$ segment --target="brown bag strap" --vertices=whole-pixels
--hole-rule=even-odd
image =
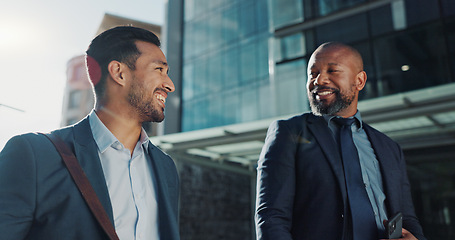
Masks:
[[[111,222],[104,208],[98,198],[86,175],[75,156],[68,146],[64,142],[60,137],[53,133],[46,134],[40,133],[45,136],[51,141],[58,151],[71,175],[78,188],[95,217],[105,232],[111,240],[117,240],[119,239]]]

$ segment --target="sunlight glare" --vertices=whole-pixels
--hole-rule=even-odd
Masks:
[[[22,43],[25,43],[26,36],[24,27],[20,25],[3,24],[1,25],[0,26],[0,47],[3,49],[7,49],[11,47],[12,46],[16,46]]]

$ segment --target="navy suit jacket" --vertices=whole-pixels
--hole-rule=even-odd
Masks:
[[[44,136],[40,134],[28,134],[14,137],[8,142],[0,154],[0,239],[6,240],[29,239],[46,239],[50,240],[71,239],[108,239],[89,209],[52,143]],[[171,158],[152,144],[149,144],[149,153],[151,160],[151,176],[156,185],[156,192],[158,207],[158,224],[161,239],[179,239],[178,220],[178,203],[179,183],[178,176],[174,163]],[[109,195],[98,153],[97,147],[92,135],[88,119],[87,117],[76,125],[55,131],[66,143],[72,149],[112,222],[113,222],[113,213]]]
[[[258,239],[264,240],[317,239],[349,239],[352,233],[346,194],[346,190],[341,157],[327,123],[324,118],[308,113],[285,120],[275,121],[270,125],[265,142],[258,164],[256,215],[256,227]],[[380,164],[386,198],[386,204],[389,218],[397,212],[403,212],[403,227],[412,233],[419,239],[424,239],[421,226],[416,218],[410,192],[410,185],[407,177],[406,166],[402,151],[399,145],[383,134],[364,123],[364,127]]]

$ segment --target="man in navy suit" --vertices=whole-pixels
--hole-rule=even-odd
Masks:
[[[307,113],[284,120],[275,121],[270,125],[258,165],[256,213],[256,222],[257,238],[263,240],[343,239],[350,240],[380,239],[386,236],[384,223],[400,212],[403,216],[402,239],[425,239],[420,225],[414,211],[406,169],[406,165],[401,148],[388,137],[363,122],[357,108],[359,91],[363,89],[367,79],[360,53],[351,47],[340,43],[325,43],[315,50],[308,63],[307,92],[311,107],[312,113]],[[359,168],[356,172],[361,186],[359,192],[363,197],[366,208],[360,211],[361,215],[366,214],[364,219],[358,217],[357,213],[361,204],[352,203],[356,197],[347,190],[352,186],[346,183],[352,174],[345,173],[344,164],[340,138],[341,132],[337,117],[342,121],[350,118],[353,123],[347,130],[352,137],[351,144],[356,151],[353,155]],[[366,237],[356,237],[367,228],[369,231]]]
[[[84,119],[75,125],[54,131],[73,151],[108,215],[120,239],[179,239],[178,222],[178,201],[179,183],[178,176],[173,160],[150,142],[142,126],[143,122],[161,122],[164,118],[164,111],[167,94],[174,91],[174,85],[168,75],[169,68],[165,57],[160,48],[160,41],[156,35],[146,30],[133,27],[117,27],[99,34],[91,43],[87,51],[86,62],[90,79],[94,86],[96,101],[94,110]],[[26,134],[11,138],[0,154],[0,239],[8,240],[27,239],[108,239],[89,209],[52,143],[42,134]]]

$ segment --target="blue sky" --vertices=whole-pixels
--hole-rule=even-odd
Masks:
[[[15,135],[28,132],[42,131],[46,132],[59,127],[61,118],[63,93],[66,79],[66,63],[73,57],[84,53],[90,41],[95,35],[105,13],[108,13],[141,21],[162,25],[164,21],[165,12],[164,5],[168,0],[134,0],[130,1],[110,0],[87,0],[69,1],[47,0],[38,1],[28,0],[18,0],[14,1],[2,1],[0,12],[0,70],[2,74],[0,81],[0,149],[4,147],[8,139]],[[4,106],[10,106],[24,111],[18,111]]]

